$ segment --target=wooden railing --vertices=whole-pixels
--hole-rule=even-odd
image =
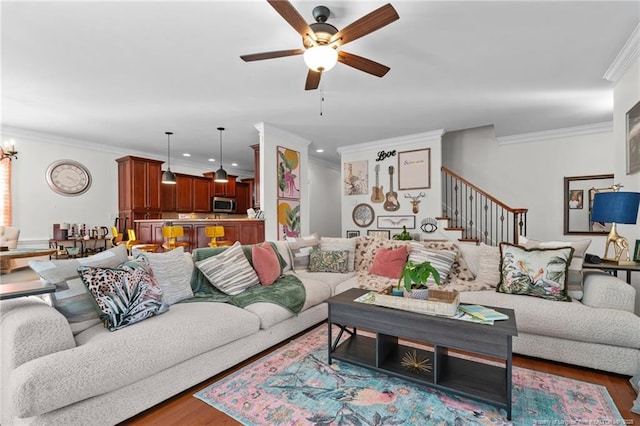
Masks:
[[[528,209],[510,207],[445,167],[442,167],[442,206],[443,216],[449,220],[448,229],[459,229],[462,233],[462,240],[483,242],[489,245],[498,245],[501,241],[511,242],[517,244],[519,235],[526,236]]]

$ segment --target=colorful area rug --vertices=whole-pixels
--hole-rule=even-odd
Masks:
[[[331,365],[327,365],[327,326],[323,325],[201,391],[194,396],[246,425],[492,425],[585,424],[625,424],[605,387],[521,368],[513,367],[513,394],[512,421],[507,421],[506,412],[489,405],[378,373],[372,370],[337,361]]]

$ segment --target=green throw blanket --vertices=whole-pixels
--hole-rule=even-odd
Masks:
[[[226,294],[214,287],[196,266],[191,277],[191,286],[195,297],[181,301],[184,302],[200,302],[204,301],[230,303],[242,308],[254,303],[263,302],[273,303],[284,307],[296,314],[300,312],[306,299],[306,291],[300,279],[294,275],[282,275],[270,286],[257,285],[249,288],[237,295],[233,296]],[[218,247],[216,248],[202,248],[194,250],[192,254],[194,263],[223,252],[228,247]],[[242,246],[245,255],[252,265],[251,245]],[[286,264],[272,244],[280,262],[281,268]]]

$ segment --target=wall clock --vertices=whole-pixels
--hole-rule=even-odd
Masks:
[[[57,193],[67,196],[76,196],[84,193],[91,187],[91,175],[88,169],[80,163],[72,160],[60,160],[51,164],[46,171],[46,179],[50,188]]]
[[[365,203],[360,203],[355,206],[352,213],[352,218],[355,224],[360,227],[368,227],[373,222],[375,215],[373,208],[369,205]]]

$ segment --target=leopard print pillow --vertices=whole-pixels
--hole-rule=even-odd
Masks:
[[[115,331],[148,318],[166,312],[170,307],[163,299],[163,293],[147,262],[140,260],[126,262],[116,268],[107,268],[84,266],[78,267],[78,271],[83,282],[95,300],[100,311],[100,317],[109,331]]]

